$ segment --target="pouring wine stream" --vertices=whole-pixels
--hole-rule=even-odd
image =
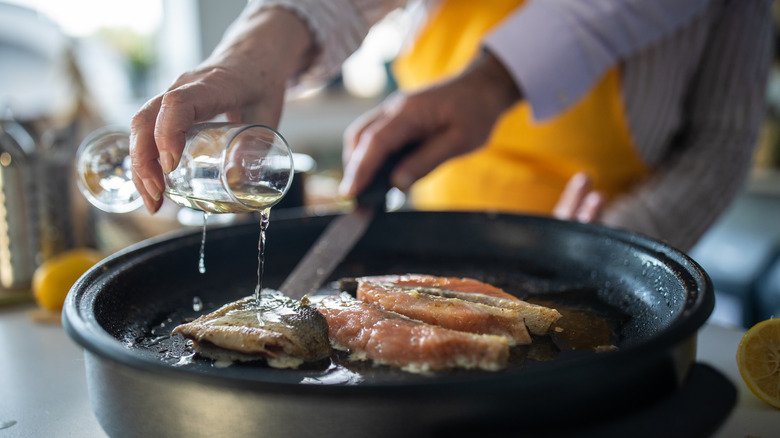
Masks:
[[[188,131],[182,156],[176,169],[165,175],[165,196],[182,207],[203,211],[203,224],[197,272],[206,273],[205,246],[208,217],[213,213],[260,213],[260,237],[258,245],[257,283],[254,295],[259,308],[264,266],[266,230],[269,224],[270,208],[283,198],[289,189],[294,173],[292,153],[285,139],[275,130],[267,126],[227,123],[206,123],[195,125]],[[132,181],[129,134],[126,130],[102,129],[88,136],[78,149],[76,160],[76,167],[79,189],[92,204],[103,211],[118,213],[130,212],[141,206],[143,202]]]

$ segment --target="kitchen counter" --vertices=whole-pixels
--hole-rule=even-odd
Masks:
[[[25,437],[70,437],[87,438],[106,437],[93,414],[88,397],[83,354],[81,348],[71,340],[60,325],[35,322],[28,315],[35,308],[31,304],[0,308],[0,429],[0,438]],[[768,438],[777,436],[780,429],[780,412],[756,398],[747,388],[741,378],[734,358],[737,346],[745,330],[707,323],[698,335],[698,361],[712,366],[726,376],[738,388],[737,405],[714,437],[730,438],[750,436]]]

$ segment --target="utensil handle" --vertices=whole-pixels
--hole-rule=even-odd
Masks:
[[[404,157],[419,146],[420,142],[411,142],[406,145],[386,159],[366,189],[359,194],[356,199],[358,205],[383,209],[387,192],[392,188],[390,180],[391,173]]]

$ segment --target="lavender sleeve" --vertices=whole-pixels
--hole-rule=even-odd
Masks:
[[[645,125],[637,139],[639,150],[647,161],[654,162],[652,175],[632,191],[614,200],[604,211],[602,222],[606,225],[633,230],[663,240],[682,250],[690,249],[726,208],[742,188],[751,166],[752,158],[765,108],[765,91],[773,50],[773,23],[771,17],[771,0],[735,0],[722,3],[721,10],[707,30],[706,44],[700,58],[695,52],[686,49],[696,37],[694,31],[669,41],[676,49],[651,51],[629,62],[624,71],[627,110],[638,126],[640,121]],[[679,120],[678,128],[670,131],[670,141],[663,141],[654,134],[664,132],[664,117],[677,111],[674,99],[654,99],[654,95],[662,98],[674,84],[674,77],[684,78],[686,65],[696,66],[693,76],[688,80],[684,100],[685,116]],[[653,58],[670,52],[676,60],[661,72],[652,68]],[[657,76],[667,79],[658,82]]]
[[[505,20],[484,39],[483,43],[508,69],[530,103],[535,119],[542,120],[555,116],[580,99],[607,70],[621,59],[645,47],[682,26],[704,11],[711,0],[531,0]]]
[[[296,79],[301,82],[322,82],[335,76],[340,70],[342,64],[361,44],[371,27],[388,13],[403,4],[403,0],[251,0],[243,13],[252,13],[263,8],[276,7],[286,8],[294,12],[305,22],[315,41],[317,48],[317,55],[311,66]]]

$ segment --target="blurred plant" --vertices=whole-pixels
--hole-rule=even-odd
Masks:
[[[129,73],[136,95],[144,95],[148,80],[156,59],[155,47],[153,34],[141,34],[129,28],[118,28],[120,27],[108,28],[103,27],[97,31],[95,37],[112,47],[128,61]]]

